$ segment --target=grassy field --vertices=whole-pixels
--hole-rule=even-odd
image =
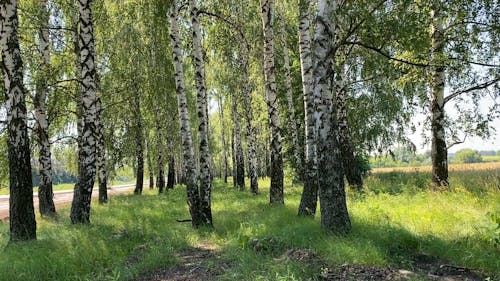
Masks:
[[[456,172],[479,171],[500,171],[500,162],[483,162],[481,163],[471,163],[453,164],[449,164],[449,171],[452,172],[458,171]],[[412,167],[393,167],[375,168],[371,171],[374,173],[399,172],[430,172],[432,168],[431,166],[414,166]]]
[[[38,219],[38,241],[14,244],[8,244],[8,224],[0,222],[0,280],[131,280],[159,268],[171,268],[181,261],[176,254],[207,244],[217,249],[217,256],[209,258],[208,264],[215,268],[223,264],[225,270],[217,276],[216,280],[315,280],[330,267],[337,267],[345,263],[412,269],[416,257],[424,256],[480,271],[491,280],[500,280],[500,259],[499,222],[494,220],[494,215],[500,216],[499,170],[451,171],[451,181],[454,188],[450,191],[430,191],[427,172],[400,172],[374,173],[366,179],[366,191],[362,194],[348,192],[348,204],[354,230],[347,236],[335,236],[320,229],[318,216],[313,220],[295,216],[302,188],[286,181],[285,207],[272,207],[268,205],[268,180],[261,180],[262,194],[256,197],[246,192],[240,192],[219,181],[214,182],[213,209],[215,230],[192,230],[189,223],[179,223],[174,220],[189,218],[184,188],[179,187],[163,195],[148,191],[142,196],[115,196],[108,205],[93,204],[92,224],[85,226],[73,226],[69,224],[68,209],[61,209],[59,220]],[[300,262],[282,258],[287,249],[300,249],[309,248],[326,261],[328,265],[310,263],[305,266]]]

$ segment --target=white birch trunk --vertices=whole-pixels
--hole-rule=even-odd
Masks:
[[[199,20],[199,13],[196,2],[195,0],[190,0],[190,11],[192,26],[195,72],[195,77],[197,93],[197,102],[199,122],[198,126],[200,157],[200,201],[201,223],[206,226],[212,226],[211,199],[211,164],[209,149],[208,115],[208,113],[205,73],[205,62],[203,56],[203,52],[201,30]]]
[[[431,148],[432,170],[432,178],[433,184],[437,187],[442,187],[446,188],[449,186],[448,175],[447,150],[445,131],[444,91],[445,83],[445,70],[444,66],[432,66],[431,91],[431,134],[432,144]],[[438,6],[440,4],[435,4],[431,11],[432,26],[431,27],[431,59],[435,65],[442,65],[441,59],[444,51],[444,42],[443,17]]]
[[[248,152],[249,178],[250,176],[250,191],[255,195],[259,194],[258,185],[257,162],[256,149],[256,135],[254,127],[252,123],[253,119],[252,99],[251,94],[251,88],[249,82],[249,64],[248,60],[249,52],[249,47],[244,38],[242,38],[242,47],[240,56],[241,58],[242,75],[243,81],[242,80],[243,94],[243,103],[246,110],[245,118],[246,122],[246,129]]]
[[[281,138],[281,127],[279,113],[279,106],[277,98],[274,50],[274,31],[273,27],[274,11],[274,0],[261,0],[262,19],[264,35],[264,75],[267,107],[271,134],[271,171],[270,204],[284,204],[283,187],[283,162]]]
[[[177,1],[173,1],[170,11],[170,33],[174,67],[174,77],[175,81],[179,115],[179,119],[182,139],[183,155],[184,173],[186,184],[188,204],[192,220],[192,227],[197,228],[202,225],[200,211],[200,198],[198,186],[198,178],[192,138],[190,120],[188,112],[187,102],[183,70],[183,58],[179,34],[177,18],[179,15],[179,7]]]
[[[345,233],[350,231],[351,226],[346,204],[341,156],[338,141],[338,126],[335,121],[335,113],[332,106],[333,100],[332,86],[333,68],[333,46],[335,38],[335,29],[332,20],[335,14],[336,4],[336,0],[320,0],[318,3],[318,12],[315,25],[315,29],[313,55],[313,68],[314,86],[313,91],[315,106],[315,129],[317,141],[318,172],[321,176],[319,178],[319,193],[321,213],[321,225],[324,229],[335,232]]]
[[[17,0],[0,1],[0,46],[2,58],[1,66],[4,80],[4,89],[6,97],[7,125],[8,138],[9,180],[10,195],[9,200],[10,241],[36,240],[36,225],[33,202],[33,196],[30,155],[30,147],[27,129],[27,112],[25,98],[25,91],[23,83],[23,67],[18,37]]]
[[[49,121],[47,113],[47,104],[48,94],[47,75],[50,70],[50,47],[48,27],[44,26],[40,26],[38,33],[38,48],[41,55],[41,66],[39,71],[42,72],[39,76],[36,82],[36,93],[33,101],[34,105],[36,125],[35,126],[36,138],[39,151],[39,163],[40,179],[38,195],[39,201],[39,211],[42,216],[56,216],[56,211],[53,199],[52,174],[51,147],[49,136]],[[43,23],[49,25],[49,17],[48,4],[47,0],[39,0],[39,7],[42,12]]]
[[[79,174],[78,181],[75,186],[70,218],[73,224],[90,222],[90,210],[91,198],[96,172],[96,115],[96,77],[95,54],[91,0],[79,0],[79,39],[80,59],[81,73],[80,77],[81,81],[81,95],[80,102],[82,117],[82,125],[79,138],[80,143],[78,157],[78,166]]]
[[[316,148],[314,126],[315,128],[314,107],[313,85],[312,70],[311,43],[310,30],[310,21],[309,16],[310,0],[299,0],[299,44],[301,68],[301,73],[303,90],[305,129],[305,154],[304,177],[304,187],[299,208],[298,215],[314,216],[317,206],[318,189],[317,166]]]

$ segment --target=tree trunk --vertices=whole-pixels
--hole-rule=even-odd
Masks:
[[[9,165],[9,186],[10,192],[9,205],[10,241],[36,240],[36,223],[33,202],[33,191],[31,169],[29,139],[27,129],[27,112],[25,98],[25,91],[23,83],[23,68],[18,36],[18,27],[17,4],[16,0],[0,1],[0,25],[2,28],[2,33],[0,37],[0,44],[2,59],[1,65],[4,79],[4,89],[6,97],[7,124],[8,140],[7,138]]]
[[[168,191],[168,189],[172,189],[174,188],[175,178],[175,157],[170,155],[168,159],[168,167],[167,186],[166,186]]]
[[[316,148],[314,130],[315,123],[314,114],[314,105],[313,86],[312,69],[311,46],[309,12],[310,4],[309,0],[299,0],[299,16],[300,20],[299,27],[299,42],[303,95],[305,114],[304,112],[305,126],[305,154],[304,179],[304,187],[301,198],[298,214],[305,216],[314,216],[317,208],[318,187],[317,168]]]
[[[313,90],[315,105],[315,125],[317,137],[318,174],[322,176],[319,177],[319,193],[321,213],[321,226],[327,230],[340,233],[346,233],[350,231],[351,226],[346,203],[346,197],[344,188],[343,169],[341,159],[341,154],[338,145],[338,127],[333,105],[333,98],[331,77],[333,77],[333,46],[335,38],[335,32],[332,20],[335,11],[336,1],[320,0],[318,3],[318,11],[315,28],[314,44],[313,55],[314,55],[313,66],[314,87]]]
[[[235,174],[233,178],[236,184],[235,186],[240,190],[245,190],[245,180],[244,159],[243,150],[241,136],[241,127],[240,118],[237,105],[238,103],[237,98],[235,93],[232,98],[232,113],[234,128],[235,150]]]
[[[97,115],[96,119],[97,141],[97,168],[98,174],[99,196],[99,203],[108,203],[107,186],[106,158],[105,155],[105,145],[104,126],[102,113],[102,104],[100,99],[98,96],[96,104],[97,110],[96,108]]]
[[[270,204],[284,204],[283,185],[283,163],[281,139],[281,129],[279,113],[279,106],[277,98],[274,53],[274,33],[273,29],[274,7],[274,0],[261,0],[263,29],[264,31],[264,72],[266,95],[266,99],[271,135],[271,171]]]
[[[144,167],[143,146],[144,140],[143,133],[141,108],[140,107],[140,99],[138,89],[136,89],[134,95],[134,118],[136,121],[136,159],[137,163],[136,174],[136,185],[134,190],[134,194],[141,195],[143,190],[144,180]]]
[[[34,105],[36,125],[35,130],[37,138],[37,143],[39,150],[39,160],[40,180],[38,193],[39,203],[39,210],[41,215],[52,217],[56,215],[55,205],[53,199],[52,174],[51,147],[49,136],[49,122],[47,114],[47,103],[48,95],[47,76],[50,66],[49,33],[47,28],[40,27],[38,31],[39,49],[41,56],[41,65],[40,72],[43,72],[36,82],[36,93],[33,101]],[[39,1],[40,10],[42,11],[44,24],[49,24],[49,14],[46,0]]]
[[[282,42],[284,59],[285,77],[286,94],[288,111],[290,124],[290,128],[292,140],[294,156],[295,160],[295,167],[296,179],[294,180],[302,181],[303,177],[302,159],[300,151],[301,150],[299,141],[298,136],[298,128],[295,110],[294,107],[294,102],[292,86],[292,80],[290,72],[290,63],[289,52],[287,43],[286,38],[287,33],[286,32],[285,23],[282,14],[280,18],[282,37],[281,35]]]
[[[200,197],[201,224],[205,226],[212,226],[211,197],[211,164],[209,149],[208,115],[208,111],[205,75],[205,62],[203,57],[202,40],[201,30],[199,22],[199,13],[196,2],[195,0],[190,0],[190,11],[192,26],[195,72],[195,77],[197,93],[198,119],[198,126],[200,158],[200,189],[199,193]]]
[[[79,177],[75,186],[70,218],[73,224],[90,222],[90,209],[92,192],[96,173],[96,118],[97,114],[96,109],[96,75],[93,25],[91,0],[79,0],[79,38],[81,81],[81,94],[80,103],[82,118],[79,140],[78,165]]]
[[[224,165],[223,170],[223,175],[224,183],[227,183],[228,173],[228,160],[225,136],[224,114],[222,99],[222,96],[219,92],[218,97],[219,114],[221,126],[221,140],[223,156]]]
[[[232,167],[232,171],[233,185],[236,189],[237,185],[237,171],[236,166],[237,168],[236,162],[237,162],[236,158],[235,141],[235,136],[234,119],[234,115],[233,118],[233,127],[231,131],[231,149]]]
[[[150,142],[148,137],[145,142],[146,151],[146,155],[148,167],[149,179],[149,188],[150,190],[154,189],[154,175],[153,171],[154,169],[152,165],[151,152],[151,147]]]
[[[189,209],[192,220],[192,225],[195,229],[199,227],[205,222],[202,221],[200,196],[198,186],[198,178],[192,138],[190,120],[188,112],[183,70],[183,57],[179,35],[177,18],[179,9],[177,1],[173,1],[170,12],[171,43],[173,56],[174,70],[174,75],[178,105],[180,127],[181,131],[183,151],[183,160],[187,194]]]
[[[251,94],[252,90],[249,83],[249,67],[248,63],[249,47],[243,37],[243,46],[240,54],[243,80],[242,82],[243,92],[243,103],[246,110],[245,118],[246,122],[246,131],[248,151],[248,166],[250,181],[250,191],[255,195],[259,194],[258,185],[257,162],[256,149],[256,135],[255,130],[252,124],[253,119],[252,100]]]
[[[449,188],[448,174],[447,149],[444,126],[445,121],[444,102],[445,74],[445,68],[441,66],[432,67],[431,94],[431,127],[432,145],[431,149],[432,169],[432,181],[435,186]],[[433,62],[438,65],[443,64],[439,61],[443,57],[444,47],[444,33],[442,23],[442,15],[439,7],[433,7],[431,14],[432,21],[431,32],[432,32],[431,39],[431,54]]]
[[[355,159],[354,152],[348,120],[346,104],[346,96],[347,92],[345,80],[345,73],[343,73],[346,65],[342,64],[337,68],[336,79],[336,101],[337,117],[339,129],[339,143],[342,157],[342,161],[344,165],[344,170],[346,178],[350,186],[355,188],[356,190],[361,191],[363,186],[363,182],[361,172]]]
[[[159,193],[163,193],[165,188],[165,167],[164,160],[163,137],[163,129],[161,123],[160,109],[156,107],[156,111],[157,139],[156,151],[157,153],[157,180],[156,180]]]
[[[167,134],[166,139],[167,137],[168,157],[168,166],[167,183],[166,188],[169,189],[173,189],[174,187],[175,182],[176,178],[175,173],[176,175],[175,168],[175,159],[174,142],[173,135],[171,134]]]

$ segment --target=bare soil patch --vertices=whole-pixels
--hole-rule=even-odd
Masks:
[[[485,279],[480,273],[468,268],[451,265],[444,261],[434,257],[426,255],[417,255],[412,262],[413,266],[412,270],[403,269],[392,267],[381,267],[357,264],[332,265],[322,258],[311,249],[290,249],[284,255],[284,259],[303,263],[312,267],[321,267],[321,271],[319,275],[319,280],[332,281],[376,281],[391,280],[395,281],[404,280],[409,280],[416,278],[420,280],[445,281],[480,281]]]
[[[211,280],[222,273],[230,267],[229,263],[221,262],[209,264],[209,261],[217,257],[217,248],[215,245],[207,244],[201,244],[196,247],[191,248],[176,255],[180,259],[180,263],[176,264],[171,267],[150,272],[135,280],[138,281],[184,281]]]

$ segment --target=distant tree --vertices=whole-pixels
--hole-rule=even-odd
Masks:
[[[457,163],[477,163],[482,162],[482,158],[478,151],[470,149],[463,149],[458,151],[457,152],[455,158]]]

